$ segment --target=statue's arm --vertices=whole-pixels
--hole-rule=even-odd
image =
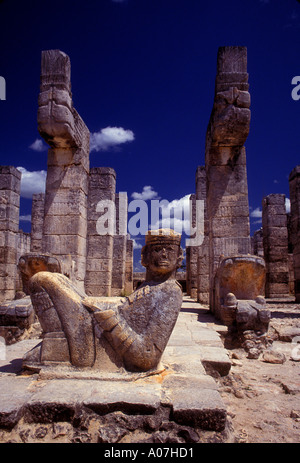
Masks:
[[[135,331],[127,322],[121,314],[117,307],[105,310],[94,311],[94,316],[99,325],[105,332],[107,338],[115,350],[123,359],[126,367],[130,370],[137,370],[146,371],[155,367],[158,363],[171,334],[177,319],[181,304],[181,289],[179,294],[177,294],[173,301],[170,301],[170,295],[167,293],[160,298],[159,305],[159,310],[154,309],[144,332],[140,334]]]

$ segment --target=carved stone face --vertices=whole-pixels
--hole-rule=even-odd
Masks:
[[[160,243],[156,245],[150,245],[148,261],[148,267],[152,272],[159,273],[169,273],[176,269],[177,265],[178,253],[178,246],[170,244],[161,245]]]
[[[148,273],[153,276],[162,277],[168,274],[175,273],[178,267],[180,266],[182,257],[181,256],[180,248],[178,245],[169,243],[159,243],[146,246],[143,253],[142,263],[147,269]]]

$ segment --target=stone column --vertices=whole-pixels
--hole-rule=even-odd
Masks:
[[[111,296],[112,274],[112,263],[113,253],[115,216],[114,212],[115,204],[116,172],[111,168],[103,167],[90,169],[88,200],[88,232],[87,255],[87,262],[85,284],[85,291],[90,296]],[[105,229],[101,231],[100,220]]]
[[[133,291],[133,240],[130,239],[130,235],[127,236],[126,249],[126,253],[125,274],[125,295],[130,295]]]
[[[263,240],[264,254],[266,265],[266,280],[265,295],[270,298],[277,297],[284,297],[289,296],[289,278],[288,255],[288,241],[287,218],[285,203],[285,194],[272,194],[263,198],[262,207]]]
[[[300,164],[294,168],[290,174],[289,179],[290,198],[291,204],[291,243],[293,252],[294,270],[294,288],[296,301],[300,303]]]
[[[33,194],[32,201],[31,224],[31,241],[30,252],[41,252],[42,250],[43,229],[44,219],[44,213],[45,193],[40,193],[38,194]]]
[[[19,219],[20,197],[20,192],[21,172],[14,167],[10,166],[0,166],[0,302],[13,299],[15,297],[17,273],[17,256],[19,233]]]
[[[196,173],[196,200],[200,200],[204,201],[204,239],[202,243],[198,248],[197,275],[197,298],[198,302],[206,304],[210,303],[209,302],[209,238],[208,227],[206,199],[206,173],[205,166],[198,166]]]
[[[197,291],[198,271],[197,267],[198,263],[198,252],[199,246],[187,246],[186,250],[187,268],[187,274],[188,282],[187,286],[188,290],[188,294],[194,299],[197,299]],[[191,219],[190,217],[192,227],[195,228],[196,224],[196,195],[191,193],[190,197],[191,207]],[[191,239],[195,238],[195,233],[190,235]]]
[[[260,229],[255,231],[253,235],[253,254],[262,257],[264,257],[263,238],[263,230],[261,227]]]
[[[83,289],[86,269],[87,208],[88,181],[89,167],[89,131],[73,106],[70,76],[71,67],[69,57],[64,53],[58,50],[42,51],[41,82],[38,115],[38,128],[41,135],[50,146],[48,153],[48,164],[46,185],[42,252],[50,253],[62,261],[70,256],[74,263],[74,277],[79,287]]]
[[[126,260],[127,232],[127,206],[128,202],[127,198],[127,194],[122,192],[123,193],[116,194],[115,202],[116,206],[116,233],[114,237],[113,254],[112,281],[111,296],[119,296],[124,295],[125,291],[125,282]]]
[[[247,49],[243,47],[221,47],[218,52],[214,105],[207,130],[205,162],[207,178],[207,208],[209,235],[210,274],[210,304],[213,311],[213,292],[215,275],[222,255],[229,256],[251,253],[248,195],[245,143],[249,132],[250,120],[250,99],[247,69]]]

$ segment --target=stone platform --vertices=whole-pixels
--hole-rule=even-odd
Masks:
[[[213,369],[221,375],[228,374],[231,364],[227,352],[224,348],[218,330],[225,327],[215,325],[211,315],[198,304],[185,297],[179,317],[160,364],[156,372],[137,374],[112,375],[106,378],[102,377],[92,370],[79,370],[69,367],[62,368],[58,378],[51,374],[51,368],[42,369],[40,373],[27,376],[19,374],[23,354],[39,342],[39,340],[28,340],[6,347],[6,360],[0,360],[0,436],[14,431],[19,427],[40,425],[51,426],[55,423],[63,423],[77,430],[83,415],[100,422],[96,441],[101,442],[126,442],[126,437],[131,442],[145,441],[145,436],[158,441],[168,442],[171,433],[176,442],[196,442],[202,431],[224,432],[226,425],[226,408],[219,394],[216,382],[207,372]],[[122,417],[122,431],[116,432],[120,427],[120,417]],[[143,439],[139,436],[143,431]]]

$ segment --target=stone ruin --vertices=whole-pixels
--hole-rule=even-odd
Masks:
[[[4,317],[10,301],[17,297],[21,306],[24,294],[29,294],[18,270],[18,261],[22,255],[51,256],[59,260],[62,273],[68,277],[89,296],[123,296],[133,291],[133,242],[127,234],[127,193],[116,193],[116,172],[110,167],[89,168],[89,131],[73,105],[71,89],[71,69],[69,56],[58,50],[42,51],[41,76],[38,115],[38,130],[50,147],[48,153],[46,192],[33,195],[32,206],[32,226],[30,235],[19,230],[19,214],[21,173],[11,165],[0,167],[1,247],[1,312]],[[266,282],[261,294],[255,295],[270,298],[287,297],[292,293],[299,302],[299,165],[292,171],[289,179],[290,185],[291,213],[287,214],[285,208],[285,195],[271,194],[262,200],[262,229],[250,235],[248,193],[245,142],[249,132],[251,112],[247,65],[247,51],[245,47],[222,47],[218,50],[214,103],[207,130],[204,166],[199,166],[196,171],[196,193],[191,195],[193,226],[195,222],[195,205],[197,200],[204,201],[204,236],[201,245],[186,247],[186,288],[188,294],[199,302],[210,305],[211,311],[221,320],[224,300],[218,301],[216,295],[216,280],[222,259],[237,256],[261,256],[265,262]],[[99,201],[115,205],[114,227],[105,234],[98,234],[97,221],[104,212],[97,209]],[[1,329],[4,336],[7,329]]]
[[[46,192],[33,195],[31,234],[26,234],[19,230],[19,216],[21,172],[11,166],[0,166],[0,335],[10,344],[18,341],[34,322],[38,322],[42,332],[42,342],[24,356],[23,367],[28,371],[44,373],[43,377],[68,378],[73,377],[90,378],[91,372],[99,378],[115,380],[115,375],[135,381],[142,372],[161,373],[160,361],[176,323],[182,301],[182,292],[176,273],[182,259],[179,236],[170,229],[148,233],[141,258],[147,273],[133,276],[133,242],[127,234],[127,193],[116,193],[116,172],[110,167],[89,168],[89,130],[73,106],[70,75],[70,60],[66,54],[58,50],[43,51],[38,116],[38,130],[49,146],[46,185]],[[249,133],[251,112],[247,67],[247,51],[245,47],[221,47],[218,52],[214,102],[207,130],[204,166],[197,166],[195,194],[191,195],[192,212],[191,225],[197,224],[197,200],[204,203],[203,239],[199,245],[186,247],[186,273],[182,273],[187,292],[194,300],[209,306],[215,317],[228,327],[229,341],[243,346],[251,358],[256,358],[269,343],[267,335],[270,317],[265,298],[282,298],[294,295],[296,302],[300,302],[300,201],[299,190],[300,166],[295,167],[289,176],[291,213],[285,213],[285,195],[271,194],[262,200],[262,228],[250,236],[249,210],[245,143]],[[217,414],[222,414],[222,427],[216,421],[208,425],[209,418],[201,410],[201,415],[209,429],[224,430],[224,410],[221,404]],[[98,220],[105,216],[111,219],[105,234],[99,233]]]
[[[81,118],[73,106],[71,90],[70,71],[70,61],[67,55],[57,50],[42,52],[41,80],[38,115],[38,128],[41,135],[50,146],[48,155],[46,189],[45,193],[34,194],[32,204],[32,226],[30,235],[19,231],[19,213],[21,172],[11,166],[0,166],[1,247],[0,302],[4,304],[1,309],[3,316],[8,302],[13,300],[18,292],[28,293],[22,282],[17,266],[20,256],[31,253],[42,259],[47,254],[59,260],[62,273],[66,275],[90,296],[115,296],[129,294],[133,291],[133,244],[127,233],[127,193],[116,193],[116,174],[113,169],[104,167],[89,168],[89,131]],[[96,228],[100,214],[97,210],[97,205],[100,199],[114,205],[116,210],[115,225],[106,235],[98,235]],[[4,329],[1,334],[7,337]]]
[[[236,268],[242,274],[251,275],[249,289],[244,295],[237,296],[232,288],[226,288],[231,299],[238,300],[248,300],[254,278],[264,275],[265,283],[255,285],[261,289],[251,295],[252,301],[258,311],[257,298],[262,304],[262,310],[265,315],[265,305],[264,298],[285,298],[294,295],[297,302],[299,301],[299,254],[297,246],[299,242],[299,165],[291,172],[289,180],[290,185],[291,213],[287,214],[285,206],[285,194],[272,194],[262,199],[262,229],[258,230],[250,237],[249,211],[245,144],[249,132],[251,113],[247,66],[247,51],[245,47],[221,47],[218,52],[214,102],[207,130],[205,153],[205,165],[196,169],[196,194],[192,195],[193,221],[195,214],[195,200],[204,200],[204,238],[201,245],[187,248],[187,293],[201,303],[208,304],[215,316],[225,323],[239,326],[233,319],[229,322],[225,308],[227,304],[226,291],[220,285],[224,278],[221,274],[225,267],[228,274],[228,261],[232,272],[231,282],[237,277]],[[268,328],[261,326],[263,333]],[[241,265],[245,266],[241,272]],[[238,286],[237,282],[232,286]]]

